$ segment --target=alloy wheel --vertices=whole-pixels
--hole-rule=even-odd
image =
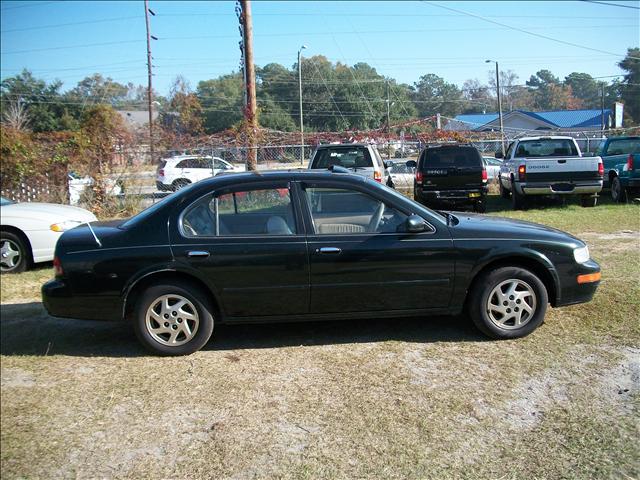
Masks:
[[[180,295],[174,294],[162,295],[152,302],[147,311],[145,318],[145,326],[149,334],[160,344],[172,347],[182,345],[192,340],[198,331],[199,323],[199,317],[197,309],[190,300]]]
[[[0,267],[2,271],[10,271],[15,269],[20,262],[22,255],[19,247],[16,243],[11,240],[5,239],[1,239],[0,256]]]
[[[489,319],[497,326],[503,329],[512,330],[520,328],[528,323],[533,317],[536,311],[537,303],[536,295],[532,287],[527,283],[519,279],[508,279],[498,284],[491,292],[488,297],[486,308]]]

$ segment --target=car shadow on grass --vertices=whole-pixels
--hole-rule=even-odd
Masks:
[[[421,343],[450,342],[478,342],[488,340],[477,331],[466,317],[432,317],[428,318],[402,318],[288,323],[241,325],[217,325],[213,337],[202,350],[207,351],[220,351],[298,346],[314,346],[391,341]],[[48,315],[40,302],[0,304],[0,355],[51,355],[125,357],[146,356],[150,354],[137,342],[131,325],[121,322],[104,322],[54,318]]]

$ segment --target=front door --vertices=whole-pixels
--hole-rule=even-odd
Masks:
[[[309,183],[301,185],[301,200],[309,217],[307,221],[312,231],[308,234],[311,278],[310,313],[368,312],[441,309],[448,308],[453,285],[454,261],[451,255],[452,243],[448,230],[442,226],[430,228],[428,232],[410,233],[403,231],[406,219],[411,212],[374,196],[370,192],[328,183]]]
[[[302,314],[308,313],[309,297],[309,270],[306,244],[298,214],[294,212],[289,186],[286,182],[279,184],[261,184],[214,192],[198,200],[186,208],[178,218],[179,228],[173,230],[172,247],[176,260],[198,270],[215,287],[224,313],[239,320],[245,317]]]

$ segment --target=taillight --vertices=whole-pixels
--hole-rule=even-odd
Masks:
[[[165,175],[164,170],[165,169],[159,169],[158,171],[158,175],[160,176],[164,176]]]
[[[58,257],[54,257],[53,262],[54,272],[56,277],[60,277],[63,276],[64,272],[60,261]]]
[[[423,180],[423,174],[421,171],[417,170],[416,169],[415,176],[416,183],[421,184]]]
[[[488,177],[487,170],[483,168],[482,173],[482,180],[485,184],[488,181]]]
[[[526,165],[520,165],[518,168],[519,181],[524,182],[526,173]]]
[[[630,171],[634,170],[634,161],[633,154],[629,154],[627,161],[627,170]]]
[[[604,167],[603,162],[599,162],[598,165],[598,175],[601,177],[605,176],[604,175]]]
[[[374,180],[378,182],[382,182],[382,176],[381,172],[377,171],[374,171]]]

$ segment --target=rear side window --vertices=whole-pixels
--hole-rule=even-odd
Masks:
[[[573,141],[566,139],[545,139],[543,140],[528,140],[519,142],[515,152],[515,158],[534,157],[570,156],[578,156],[578,151]]]
[[[425,153],[422,168],[435,168],[458,167],[467,167],[482,166],[482,161],[481,157],[476,149],[471,147],[460,147],[458,148],[435,148],[427,149]]]
[[[373,167],[372,159],[366,147],[349,147],[335,146],[337,147],[324,148],[317,151],[311,168],[318,169],[326,169],[333,165],[341,166],[345,168]]]

